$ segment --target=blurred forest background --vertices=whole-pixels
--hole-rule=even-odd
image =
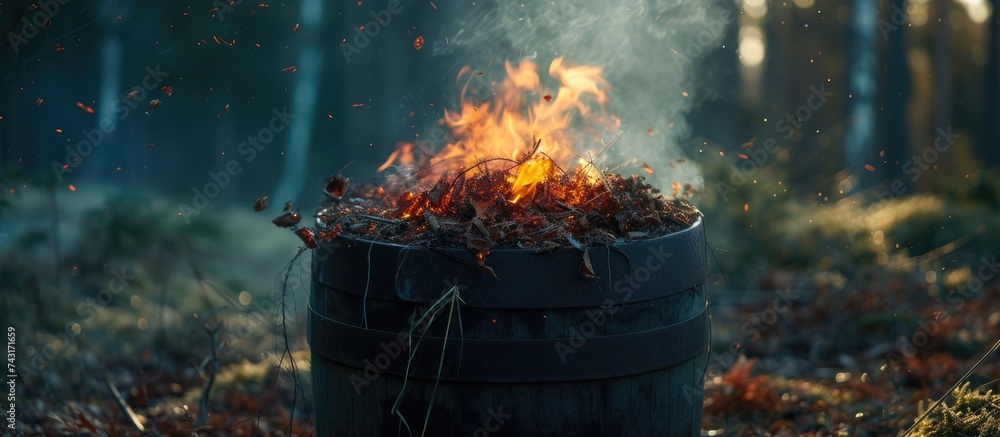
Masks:
[[[448,49],[450,1],[403,1],[397,24],[351,53],[343,46],[384,2],[229,2],[84,0],[0,1],[0,298],[3,319],[24,327],[22,361],[30,364],[24,422],[35,429],[70,431],[126,424],[123,413],[87,409],[88,399],[106,399],[103,377],[116,378],[130,404],[163,426],[229,426],[238,421],[204,412],[261,410],[275,428],[307,429],[308,403],[268,374],[274,368],[275,286],[299,242],[251,210],[255,199],[268,195],[273,207],[290,200],[305,212],[317,207],[325,180],[337,171],[364,180],[405,140],[440,139],[441,131],[427,128],[458,102],[457,67],[470,62]],[[664,124],[633,127],[623,133],[622,143],[668,132],[669,148],[645,150],[653,174],[642,173],[643,157],[621,171],[644,174],[668,192],[672,181],[697,185],[694,201],[705,214],[716,268],[711,273],[717,353],[763,358],[757,369],[768,381],[751,378],[752,365],[720,362],[709,371],[705,427],[756,434],[749,424],[767,417],[773,431],[885,433],[912,422],[918,401],[942,395],[993,340],[1000,320],[995,279],[976,275],[1000,243],[1000,26],[997,0],[746,0],[687,3],[637,0],[624,6],[639,38],[662,20],[673,44],[647,47],[649,64],[671,89],[663,104],[634,110],[662,114]],[[802,305],[748,339],[745,321],[762,310],[777,289],[802,290]],[[943,311],[955,313],[914,360],[892,362],[887,354]],[[724,385],[770,393],[753,401],[722,394]],[[107,300],[101,293],[111,279],[124,276],[128,291]],[[624,95],[641,94],[644,84],[622,75],[615,85]],[[950,298],[975,278],[980,287],[955,307]],[[594,39],[613,40],[600,21],[588,24]],[[266,388],[279,390],[278,405],[260,406]],[[67,383],[82,383],[81,396],[66,404]],[[304,322],[292,348],[305,361]],[[844,388],[840,395],[816,394],[809,385]],[[981,372],[998,378],[996,358]],[[302,302],[309,288],[300,282],[294,301]],[[847,344],[814,340],[835,333]],[[169,342],[179,329],[191,344]],[[225,350],[212,352],[220,337],[229,339]],[[634,59],[627,68],[643,70],[643,59]],[[302,283],[309,272],[291,274]]]

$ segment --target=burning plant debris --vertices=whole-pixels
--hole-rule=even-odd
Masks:
[[[487,102],[469,97],[469,82],[462,88],[460,110],[445,112],[441,122],[451,129],[453,140],[435,153],[429,144],[403,143],[378,170],[396,169],[376,182],[352,185],[341,175],[331,177],[324,190],[327,199],[316,215],[316,228],[294,229],[309,248],[316,247],[316,240],[328,240],[342,234],[385,242],[470,248],[482,264],[492,249],[523,248],[544,251],[564,247],[582,248],[627,239],[651,238],[688,228],[701,213],[684,199],[696,191],[691,185],[674,184],[671,197],[664,197],[641,176],[624,176],[598,167],[594,161],[618,141],[618,134],[596,153],[579,154],[574,148],[621,126],[618,118],[605,112],[608,88],[599,66],[570,66],[558,57],[550,63],[548,75],[558,83],[557,93],[543,87],[534,61],[524,59],[519,66],[505,63],[507,77],[500,83],[491,82],[492,96]],[[471,81],[481,75],[468,66],[459,73],[459,80]]]
[[[342,198],[332,197],[317,214],[318,226],[325,231],[402,244],[425,243],[440,246],[464,246],[486,255],[493,248],[527,248],[539,250],[606,244],[622,238],[646,238],[666,234],[687,228],[700,214],[692,205],[679,198],[667,199],[638,176],[625,177],[612,173],[604,173],[596,182],[580,167],[568,174],[545,156],[535,153],[513,162],[499,159],[483,161],[475,169],[450,177],[441,177],[430,189],[415,189],[406,182],[412,177],[406,173],[390,176],[383,185],[365,184],[350,188]],[[524,171],[543,175],[538,182],[521,186]]]
[[[679,197],[667,198],[639,176],[626,177],[613,173],[603,173],[595,181],[581,166],[568,173],[544,155],[535,152],[515,161],[499,159],[485,160],[468,171],[442,177],[429,188],[419,189],[419,181],[413,177],[414,168],[405,168],[379,185],[368,183],[348,187],[348,181],[339,175],[332,177],[325,192],[328,199],[316,215],[317,229],[301,228],[295,232],[309,248],[314,248],[316,239],[329,240],[341,234],[386,242],[469,248],[477,253],[477,258],[482,262],[492,249],[523,248],[545,251],[560,248],[609,244],[617,240],[655,237],[687,228],[701,214],[691,204]],[[541,175],[538,181],[527,185],[519,185],[525,172]],[[688,184],[680,195],[690,195],[694,189]]]

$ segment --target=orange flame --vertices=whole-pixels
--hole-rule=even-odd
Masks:
[[[550,63],[548,73],[558,85],[556,92],[550,92],[543,85],[535,63],[525,59],[517,66],[505,61],[507,77],[498,85],[490,84],[493,100],[477,101],[482,98],[469,88],[472,80],[482,80],[482,73],[476,74],[467,65],[459,72],[457,81],[467,78],[460,96],[462,106],[456,111],[445,111],[441,123],[450,129],[453,140],[432,156],[421,161],[415,154],[417,147],[411,143],[403,143],[378,170],[381,171],[393,165],[417,165],[425,168],[424,176],[437,178],[449,173],[473,168],[485,160],[497,158],[513,163],[520,163],[517,174],[511,176],[511,191],[509,198],[513,202],[532,196],[538,184],[544,181],[558,167],[565,168],[585,160],[572,148],[587,144],[586,140],[599,138],[600,134],[619,127],[620,122],[616,117],[605,114],[608,84],[603,78],[601,66],[568,66],[560,56]]]

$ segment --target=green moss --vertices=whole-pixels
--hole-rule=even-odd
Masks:
[[[969,436],[1000,437],[1000,395],[994,394],[992,390],[983,393],[977,390],[971,389],[969,383],[965,383],[952,394],[951,405],[943,404],[939,406],[917,426],[913,435],[920,436],[952,437]],[[925,402],[921,402],[918,408],[920,416],[929,408]]]

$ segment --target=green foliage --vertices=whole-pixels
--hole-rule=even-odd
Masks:
[[[970,389],[970,384],[966,383],[953,392],[951,405],[942,404],[918,425],[914,432],[914,436],[957,437],[975,436],[992,437],[1000,437],[1000,395],[994,394],[992,390],[982,393],[977,390]],[[922,401],[918,409],[921,416],[929,407]]]
[[[172,265],[188,254],[198,243],[221,237],[222,228],[197,215],[188,223],[178,217],[176,213],[167,207],[141,195],[124,194],[111,199],[105,204],[86,212],[80,224],[82,235],[77,254],[81,263],[90,266],[97,266],[116,261],[127,261],[131,263],[151,264],[163,269]]]
[[[749,268],[764,269],[771,265],[793,263],[798,260],[789,249],[808,242],[798,241],[793,244],[784,244],[796,235],[790,235],[784,227],[777,224],[791,221],[793,212],[792,204],[799,201],[794,193],[786,191],[784,184],[779,184],[787,175],[786,171],[775,165],[765,165],[749,173],[742,171],[729,158],[708,160],[701,165],[706,184],[698,207],[705,214],[707,235],[711,245],[719,250],[720,261],[726,266],[737,267],[736,271],[745,271]],[[740,282],[738,277],[730,276],[730,280]]]

